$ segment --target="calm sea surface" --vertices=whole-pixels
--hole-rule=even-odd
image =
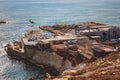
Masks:
[[[49,25],[67,23],[71,24],[73,23],[77,23],[89,21],[94,21],[107,23],[120,26],[120,0],[0,0],[0,20],[2,19],[7,20],[7,24],[1,24],[0,27],[0,80],[27,80],[32,76],[36,76],[41,73],[43,72],[36,69],[26,66],[20,62],[12,61],[9,59],[3,49],[3,45],[7,43],[16,39],[19,39],[22,33],[26,31],[26,30],[37,29],[39,25]],[[36,22],[35,23],[34,27],[30,27],[28,26],[29,22],[27,22],[31,19]]]

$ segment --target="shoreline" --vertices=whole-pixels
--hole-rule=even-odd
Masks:
[[[78,25],[72,24],[74,25],[60,25],[46,26],[38,27],[41,29],[50,32],[54,33],[54,36],[52,37],[48,37],[43,34],[38,30],[33,30],[26,33],[24,37],[22,37],[20,41],[13,42],[13,44],[7,44],[5,48],[8,55],[14,58],[20,59],[22,61],[27,61],[34,64],[38,66],[43,65],[45,70],[50,74],[53,76],[56,76],[61,74],[63,75],[76,72],[75,68],[76,68],[80,65],[78,64],[85,63],[90,64],[93,62],[94,62],[100,58],[105,57],[110,54],[115,52],[118,51],[119,46],[118,41],[113,41],[114,39],[118,40],[120,36],[119,30],[120,30],[118,27],[112,27],[109,25],[101,23],[93,22],[85,22],[87,23],[82,23]],[[68,70],[68,72],[67,73],[64,71]],[[68,69],[72,69],[73,67],[73,71]],[[111,35],[113,36],[108,36]]]

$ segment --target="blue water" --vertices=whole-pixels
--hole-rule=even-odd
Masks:
[[[120,1],[118,0],[0,0],[0,19],[4,19],[7,20],[7,24],[1,24],[0,27],[0,80],[27,80],[32,76],[37,76],[39,73],[39,71],[30,67],[24,65],[24,64],[14,61],[10,60],[7,56],[4,50],[3,49],[3,45],[8,42],[20,38],[21,34],[27,30],[33,29],[37,29],[39,25],[49,25],[67,23],[69,24],[76,23],[84,22],[89,21],[93,21],[102,22],[119,26],[120,24]],[[29,22],[28,23],[29,19],[31,19],[36,22],[35,23],[34,27],[30,27],[28,26]]]

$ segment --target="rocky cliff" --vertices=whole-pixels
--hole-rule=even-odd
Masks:
[[[60,76],[56,77],[52,77],[45,79],[48,80],[120,80],[120,75],[119,77],[120,73],[120,52],[119,52],[120,50],[117,51],[106,56],[102,58],[100,58],[95,61],[91,63],[89,63],[81,70],[79,69],[81,68],[79,68],[75,70],[68,70],[63,72]]]

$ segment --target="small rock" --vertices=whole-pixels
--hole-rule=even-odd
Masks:
[[[115,75],[117,73],[112,72],[111,75]]]
[[[104,71],[102,71],[101,74],[103,74],[103,75],[107,73]]]
[[[115,60],[118,62],[116,63],[120,63],[120,60],[119,59]]]
[[[63,72],[62,75],[71,75],[76,73],[78,71],[76,70],[67,70]]]

